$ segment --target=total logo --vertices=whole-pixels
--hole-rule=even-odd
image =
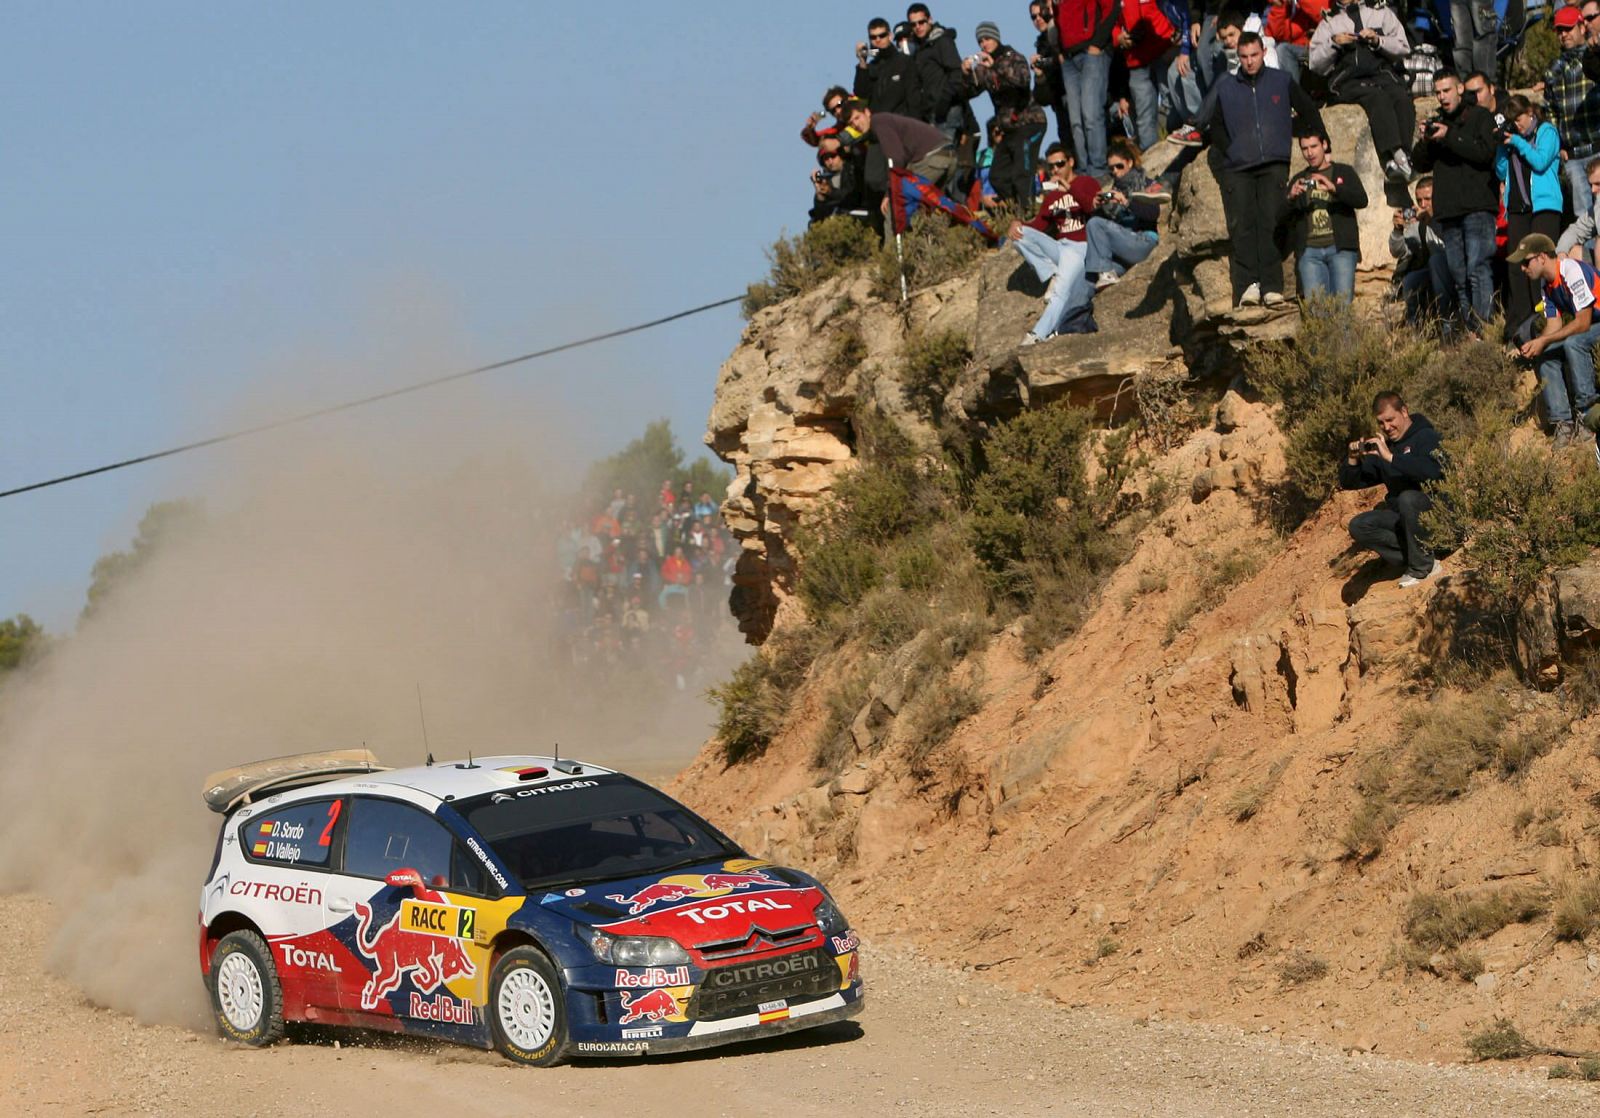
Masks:
[[[631,895],[608,894],[606,899],[629,905],[629,915],[637,915],[662,902],[692,898],[710,898],[753,887],[783,887],[784,883],[758,870],[742,872],[718,872],[702,875],[687,874],[667,876]]]
[[[341,973],[341,969],[330,952],[308,950],[288,943],[278,944],[286,967],[317,970],[329,973]]]
[[[775,898],[752,897],[744,900],[732,900],[723,904],[681,909],[675,914],[685,916],[699,926],[709,922],[722,920],[733,914],[752,914],[763,911],[792,911],[794,906],[780,901]]]

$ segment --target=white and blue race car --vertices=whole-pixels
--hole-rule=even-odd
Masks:
[[[200,962],[221,1034],[246,1044],[271,1045],[294,1020],[412,1033],[498,1050],[514,1061],[545,1067],[575,1057],[678,1051],[826,1024],[855,1015],[864,1006],[855,935],[825,889],[810,875],[753,858],[698,815],[643,782],[603,767],[547,757],[504,756],[386,771],[366,751],[339,751],[259,762],[207,778],[206,803],[226,816],[200,901]]]

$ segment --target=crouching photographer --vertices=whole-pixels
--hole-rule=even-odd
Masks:
[[[1373,417],[1380,434],[1351,442],[1339,470],[1339,488],[1350,490],[1385,484],[1387,493],[1381,506],[1353,517],[1349,524],[1350,537],[1359,546],[1373,551],[1390,564],[1405,570],[1398,586],[1408,589],[1438,574],[1440,566],[1426,545],[1420,517],[1433,504],[1423,486],[1442,477],[1439,433],[1423,415],[1411,415],[1399,394],[1391,391],[1379,393],[1373,401]]]
[[[840,214],[852,216],[869,223],[873,210],[869,209],[859,159],[846,149],[838,138],[829,136],[820,140],[817,155],[818,169],[812,173],[811,180],[814,192],[814,204],[809,212],[810,226]]]

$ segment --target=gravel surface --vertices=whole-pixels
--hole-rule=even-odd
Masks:
[[[894,944],[869,942],[863,951],[869,1006],[857,1021],[731,1048],[647,1061],[590,1062],[546,1071],[516,1068],[483,1051],[348,1032],[252,1051],[171,1026],[150,1026],[89,1005],[74,989],[45,972],[46,935],[54,920],[50,905],[34,897],[0,897],[0,935],[10,946],[0,966],[0,1115],[251,1115],[378,1112],[477,1115],[525,1113],[536,1098],[541,1118],[616,1112],[642,1116],[766,1116],[787,1105],[808,1113],[951,1116],[1080,1115],[1284,1116],[1385,1115],[1592,1116],[1600,1112],[1600,1086],[1549,1081],[1542,1068],[1431,1066],[1368,1055],[1350,1057],[1328,1047],[1184,1022],[1142,1023],[1059,1006],[1044,998],[1004,991],[977,975],[944,969]],[[198,983],[197,973],[151,976],[151,982]]]

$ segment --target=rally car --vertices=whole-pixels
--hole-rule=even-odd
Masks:
[[[503,756],[386,771],[364,750],[301,755],[248,765],[208,777],[204,797],[225,819],[201,897],[198,957],[221,1035],[254,1046],[273,1044],[294,1020],[412,1033],[498,1050],[513,1061],[545,1067],[571,1058],[679,1051],[821,1025],[856,1015],[864,1006],[855,935],[824,887],[808,874],[755,859],[689,809],[639,780],[599,766],[551,757]]]

